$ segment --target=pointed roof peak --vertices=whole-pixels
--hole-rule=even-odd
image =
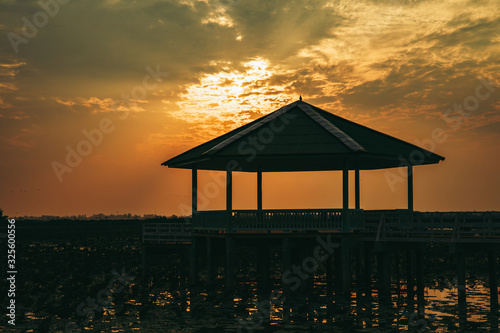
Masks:
[[[417,150],[423,157],[423,161],[414,164],[430,164],[437,163],[445,158],[424,149],[330,113],[299,99],[251,122],[166,161],[163,165],[180,168],[195,168],[209,170],[226,170],[228,163],[234,160],[238,162],[245,171],[259,170],[267,171],[341,170],[345,167],[344,160],[351,159],[362,170],[398,167],[401,163],[401,157],[409,161]]]

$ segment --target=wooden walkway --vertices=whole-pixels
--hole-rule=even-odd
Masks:
[[[379,210],[373,211],[349,210],[349,233],[357,233],[368,241],[405,242],[492,243],[500,243],[500,212],[411,212],[407,210]],[[226,234],[298,233],[320,232],[325,233],[340,233],[342,229],[342,210],[328,209],[317,210],[307,209],[305,210],[235,210],[230,217],[226,211],[209,211],[201,212],[189,223],[143,223],[142,240],[144,244],[190,244],[192,233],[201,234],[209,233]]]

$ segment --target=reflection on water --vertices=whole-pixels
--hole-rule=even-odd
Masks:
[[[475,260],[470,260],[466,312],[458,310],[456,281],[448,282],[453,275],[452,268],[445,266],[446,261],[427,265],[434,268],[426,277],[425,304],[419,307],[418,300],[407,298],[404,280],[393,279],[390,302],[380,301],[375,287],[368,293],[356,292],[355,287],[348,296],[335,294],[327,285],[324,272],[319,273],[314,282],[304,294],[282,295],[279,271],[273,271],[272,291],[260,292],[256,270],[250,265],[240,264],[237,289],[234,294],[224,293],[224,275],[220,274],[215,284],[207,286],[205,274],[200,277],[204,280],[194,287],[189,287],[187,281],[187,265],[181,256],[164,253],[160,254],[146,283],[140,279],[138,247],[130,248],[131,241],[125,237],[111,242],[107,239],[81,239],[80,233],[76,234],[74,240],[68,242],[66,234],[61,242],[23,242],[27,247],[20,250],[23,272],[18,284],[19,290],[17,297],[18,315],[15,330],[0,321],[0,332],[42,332],[39,328],[45,319],[51,318],[49,332],[80,332],[65,329],[71,321],[84,332],[327,332],[395,332],[399,331],[426,332],[499,332],[499,312],[490,312],[489,291],[481,275],[473,276],[483,264]],[[113,277],[112,270],[120,271],[122,266],[128,274],[138,276],[127,287],[113,295],[113,300],[89,321],[79,313],[78,306],[89,297],[95,298]]]
[[[175,285],[171,281],[162,286],[149,282],[147,300],[142,301],[132,298],[115,302],[105,309],[102,318],[93,320],[86,328],[91,331],[100,332],[246,332],[254,331],[259,332],[394,332],[404,330],[419,332],[430,332],[483,331],[498,332],[498,312],[494,317],[489,310],[488,290],[482,285],[476,285],[468,290],[467,327],[459,327],[459,314],[457,308],[457,290],[452,288],[438,289],[426,288],[426,306],[419,309],[415,302],[408,302],[405,292],[393,284],[391,300],[390,304],[381,304],[378,299],[376,289],[370,294],[352,292],[349,297],[328,296],[325,281],[317,281],[307,295],[283,296],[278,289],[272,290],[279,295],[274,302],[269,298],[270,293],[259,293],[256,282],[240,283],[234,295],[226,294],[221,286],[207,288],[203,285],[189,289],[185,280],[176,279]],[[36,330],[28,330],[25,332],[36,332]],[[276,287],[280,280],[276,279]],[[132,289],[138,285],[131,285]]]

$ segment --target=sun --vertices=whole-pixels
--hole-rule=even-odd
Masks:
[[[216,63],[211,64],[222,68],[219,72],[203,76],[198,84],[190,86],[182,97],[182,101],[178,103],[180,110],[173,115],[190,123],[197,124],[201,128],[210,129],[211,135],[228,129],[227,126],[234,127],[243,125],[261,112],[269,112],[290,98],[285,92],[285,87],[270,85],[270,79],[278,70],[271,67],[269,61],[263,58],[256,58],[241,64],[240,70],[231,69],[233,64],[229,63],[222,64]],[[226,124],[221,127],[216,124]]]

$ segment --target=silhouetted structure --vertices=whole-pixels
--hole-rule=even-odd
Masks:
[[[349,266],[351,254],[355,256],[357,285],[371,285],[371,255],[376,252],[381,296],[390,292],[391,251],[407,250],[409,294],[413,295],[415,279],[418,299],[423,300],[422,264],[420,250],[422,244],[437,241],[450,241],[459,257],[459,284],[465,283],[464,247],[455,244],[480,242],[490,245],[490,262],[496,262],[494,251],[500,242],[500,216],[496,214],[419,213],[413,211],[413,166],[439,163],[444,157],[401,140],[339,117],[300,100],[168,160],[162,164],[172,168],[192,169],[191,280],[198,279],[198,261],[201,245],[206,246],[206,259],[209,281],[213,279],[215,250],[221,249],[225,255],[226,288],[234,287],[234,247],[239,246],[259,247],[260,263],[264,286],[269,286],[269,247],[281,247],[284,272],[291,269],[292,264],[302,262],[318,243],[318,237],[328,235],[337,246],[327,262],[328,281],[333,281],[331,275],[334,271],[337,291],[346,293],[350,288],[351,270]],[[343,203],[340,209],[298,209],[272,210],[263,208],[262,174],[266,172],[323,171],[342,170],[343,187]],[[360,186],[360,170],[407,167],[408,207],[404,210],[367,211],[361,209]],[[226,172],[226,209],[217,211],[198,211],[198,170],[217,170]],[[257,172],[257,206],[255,210],[234,210],[232,202],[232,175],[234,171]],[[155,225],[146,225],[143,238],[146,247],[148,237],[158,244],[164,242],[173,244],[185,242],[189,237],[183,225],[173,227],[182,229],[180,240],[176,242],[174,234],[150,232]],[[349,170],[354,170],[355,184],[355,209],[349,208]],[[494,264],[491,265],[491,279],[496,279]],[[492,289],[492,305],[495,297],[497,291]],[[460,297],[466,297],[462,291]]]

